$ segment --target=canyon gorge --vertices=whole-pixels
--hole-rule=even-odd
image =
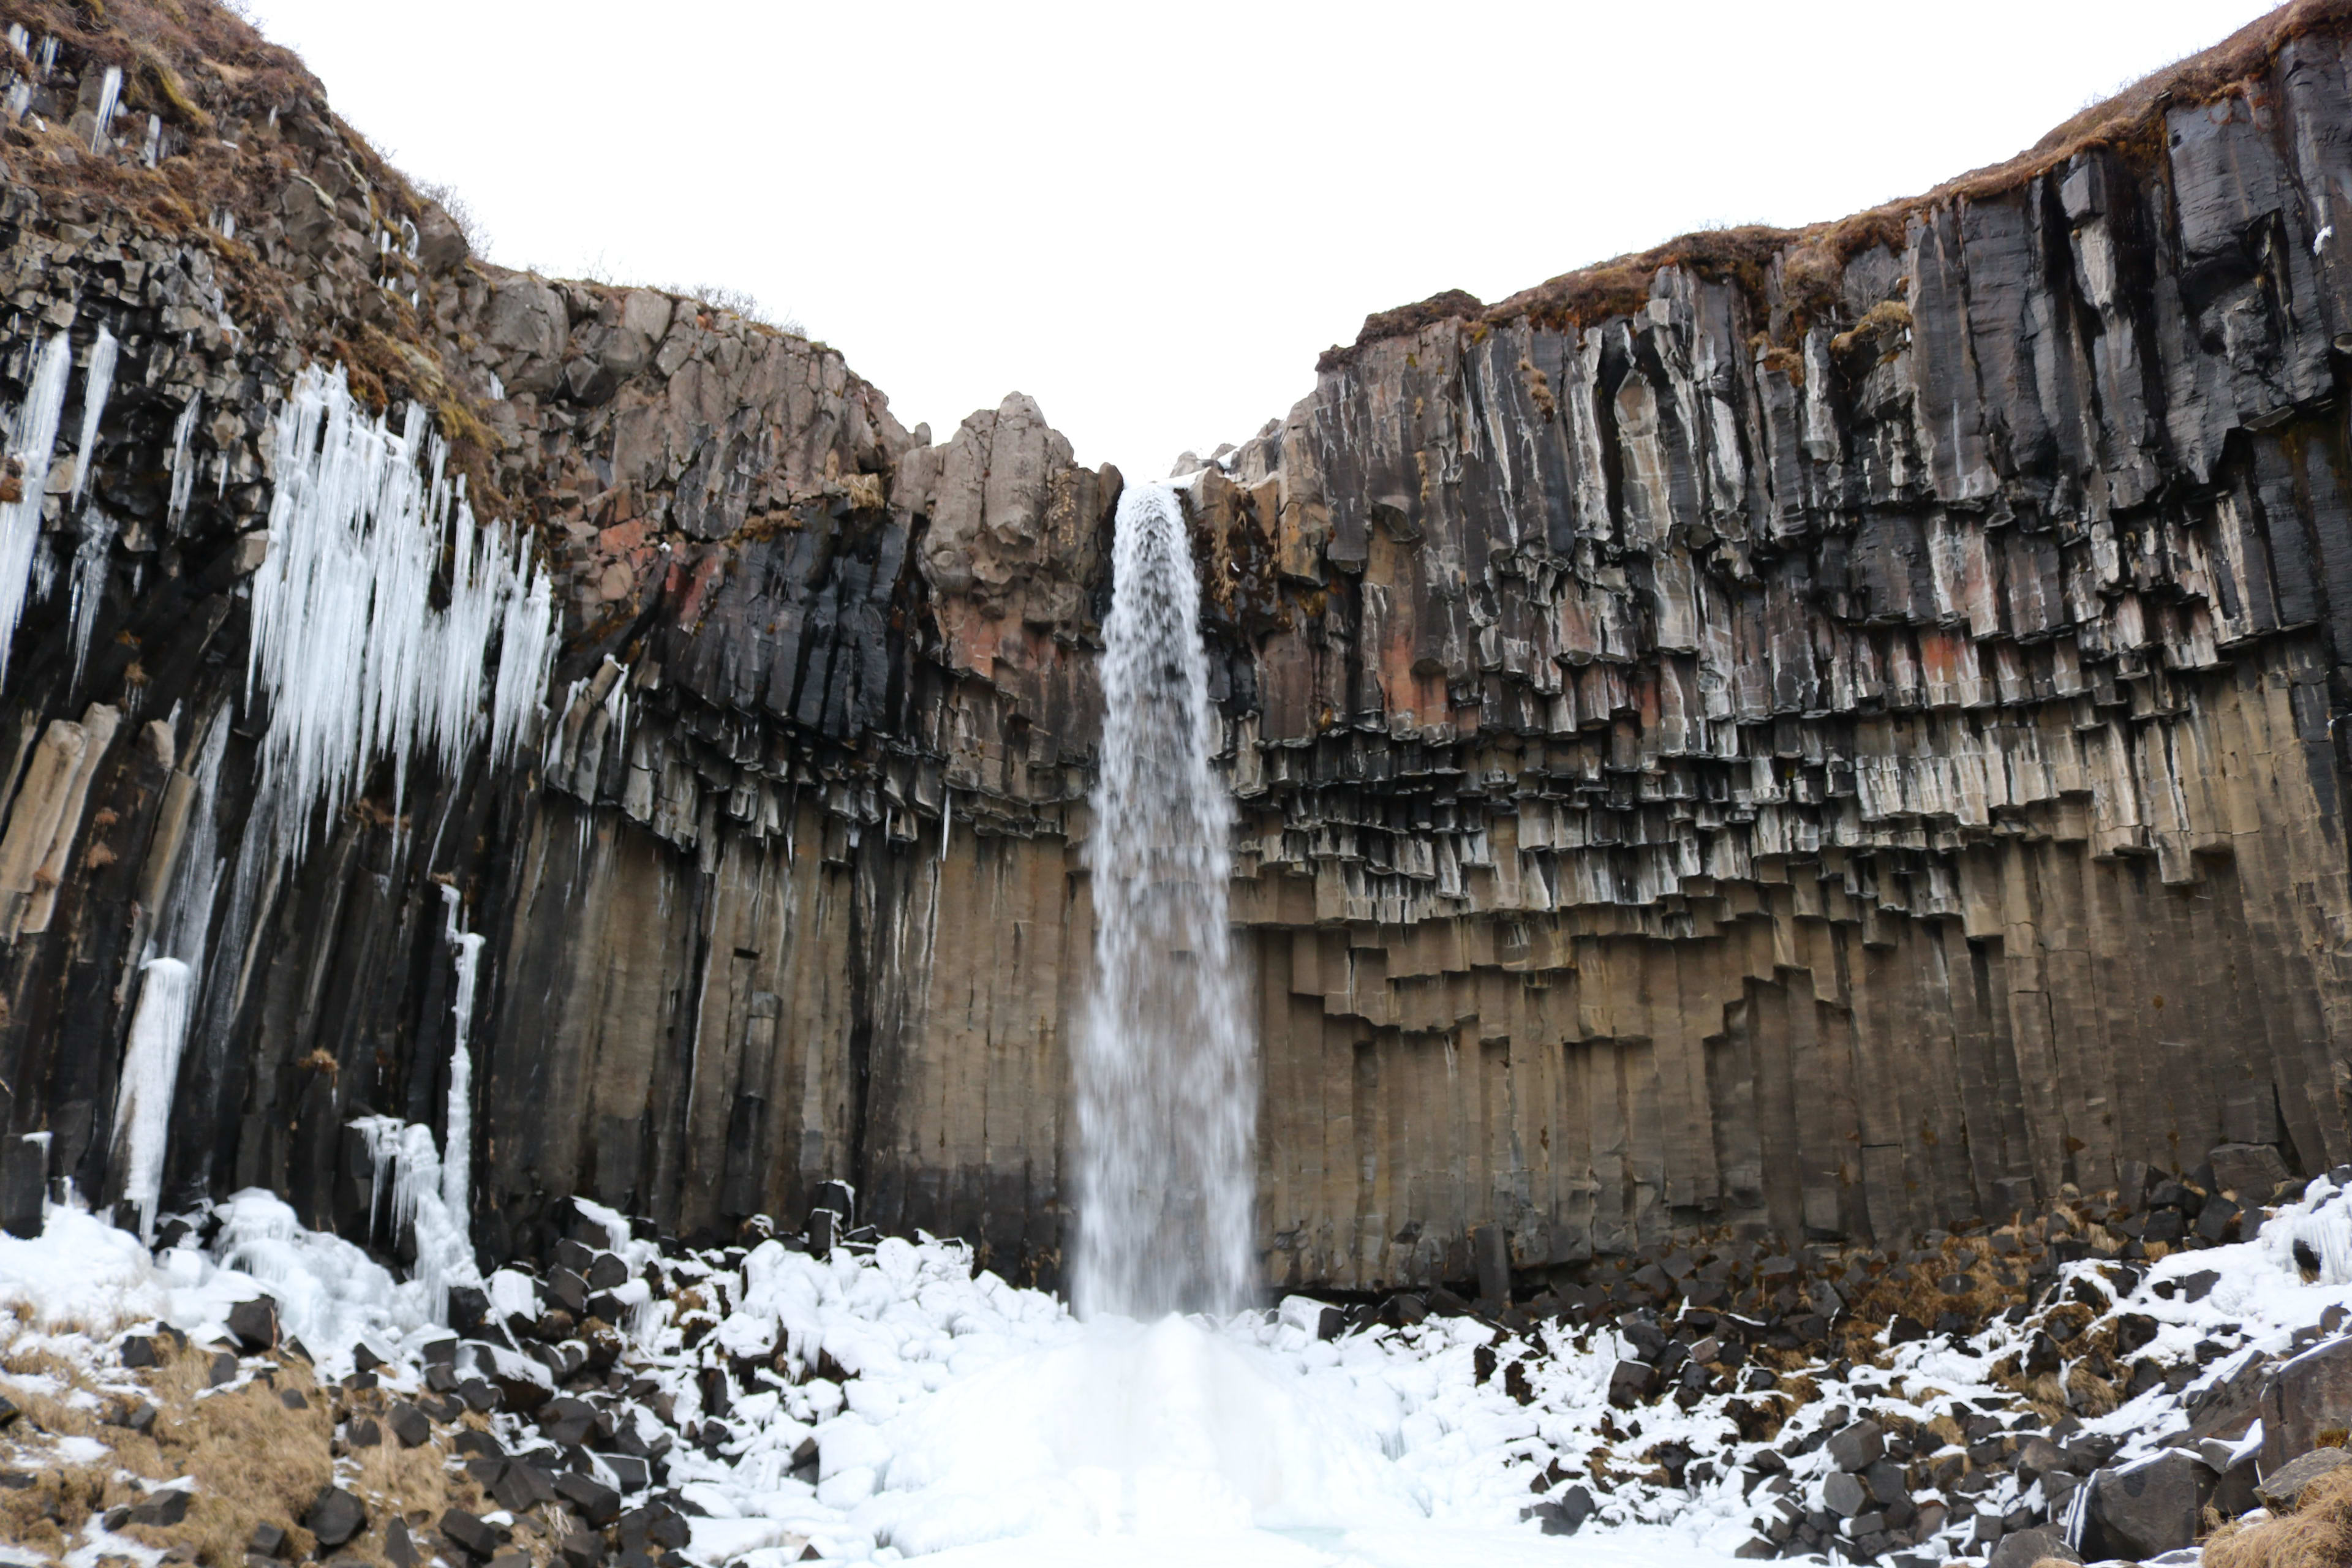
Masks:
[[[2352,1161],[2352,892],[2343,792],[2352,740],[2352,5],[2303,0],[1986,168],[1916,198],[1801,230],[1710,230],[1487,302],[1454,293],[1371,316],[1286,414],[1176,476],[1201,587],[1217,776],[1232,797],[1232,938],[1258,1051],[1256,1258],[1265,1285],[1344,1293],[1473,1279],[1484,1256],[1532,1279],[1708,1236],[1886,1247],[2264,1145],[2301,1174]],[[335,114],[301,63],[207,0],[0,0],[10,117],[0,147],[0,403],[12,412],[1,507],[0,790],[0,1224],[37,1226],[44,1191],[164,1215],[246,1186],[283,1193],[306,1226],[365,1237],[380,1171],[355,1121],[382,1116],[449,1133],[485,1258],[548,1257],[582,1195],[674,1238],[729,1238],[848,1182],[866,1223],[963,1238],[1010,1280],[1063,1282],[1073,1200],[1072,1048],[1094,981],[1093,817],[1114,512],[1139,477],[1085,468],[1028,397],[911,432],[835,350],[688,296],[503,269]]]

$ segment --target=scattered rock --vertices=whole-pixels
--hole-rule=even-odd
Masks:
[[[2277,1512],[2294,1508],[2305,1487],[2321,1477],[2352,1464],[2352,1451],[2336,1446],[2313,1449],[2264,1477],[2255,1489],[2263,1503]]]
[[[2183,1449],[2168,1449],[2127,1467],[2100,1470],[2091,1478],[2083,1543],[2096,1557],[2150,1558],[2193,1544],[2200,1531],[2201,1511],[2218,1479],[2202,1461]]]
[[[452,1508],[444,1512],[438,1523],[439,1531],[447,1540],[475,1558],[487,1562],[508,1539],[503,1528],[492,1525],[467,1510]]]
[[[2004,1535],[1988,1561],[1986,1568],[2034,1568],[2035,1564],[2054,1560],[2065,1563],[2081,1563],[2085,1560],[2065,1542],[2065,1531],[2058,1526],[2041,1526]]]
[[[275,1348],[279,1340],[279,1322],[276,1301],[269,1297],[264,1296],[234,1304],[226,1316],[226,1326],[236,1345],[247,1353],[258,1353]]]
[[[321,1546],[331,1549],[347,1543],[365,1527],[368,1514],[359,1497],[331,1485],[321,1491],[303,1518],[303,1526],[316,1537]]]

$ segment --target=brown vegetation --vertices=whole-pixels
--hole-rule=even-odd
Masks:
[[[2352,1467],[2316,1479],[2305,1489],[2293,1511],[2254,1526],[2225,1525],[2206,1541],[2203,1549],[2205,1568],[2341,1568],[2352,1560]]]
[[[268,1522],[287,1531],[298,1557],[316,1544],[299,1521],[331,1480],[361,1497],[368,1507],[368,1528],[341,1550],[362,1562],[383,1562],[385,1533],[396,1517],[420,1535],[451,1506],[480,1513],[496,1506],[452,1455],[446,1428],[424,1447],[404,1449],[383,1425],[391,1398],[380,1390],[348,1392],[320,1383],[299,1357],[272,1355],[243,1387],[210,1388],[211,1348],[180,1345],[168,1336],[156,1339],[157,1366],[105,1373],[24,1340],[0,1350],[0,1370],[55,1381],[53,1392],[13,1383],[7,1391],[25,1414],[0,1441],[0,1468],[32,1475],[31,1486],[0,1489],[0,1539],[60,1557],[76,1543],[91,1516],[146,1500],[150,1485],[192,1477],[194,1482],[185,1519],[169,1527],[121,1524],[122,1536],[220,1568],[241,1564],[257,1526]],[[89,1437],[107,1444],[109,1452],[89,1464],[64,1465],[51,1458],[56,1436]],[[377,1419],[381,1441],[345,1450],[333,1436],[339,1422],[360,1415]],[[517,1528],[518,1545],[551,1542],[561,1531],[551,1508]],[[154,1405],[156,1417],[145,1435],[120,1423],[142,1400]]]

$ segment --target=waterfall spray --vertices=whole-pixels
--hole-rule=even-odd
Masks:
[[[1081,1214],[1073,1293],[1080,1313],[1152,1317],[1172,1310],[1234,1311],[1252,1297],[1256,1079],[1228,922],[1231,800],[1210,767],[1217,721],[1207,695],[1207,657],[1197,628],[1199,591],[1180,499],[1167,485],[1130,487],[1120,499],[1116,520],[1113,606],[1105,626],[1105,728],[1088,854],[1096,921],[1097,982],[1076,1055]]]

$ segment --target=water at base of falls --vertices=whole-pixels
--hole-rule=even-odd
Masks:
[[[1151,1325],[1099,1319],[1066,1344],[1015,1357],[955,1384],[915,1412],[885,1427],[890,1486],[902,1495],[876,1500],[892,1544],[911,1555],[1008,1536],[1164,1537],[1419,1522],[1426,1514],[1417,1489],[1385,1455],[1399,1416],[1394,1402],[1360,1390],[1352,1398],[1307,1384],[1254,1344],[1242,1343],[1196,1321],[1171,1316]]]
[[[1071,1292],[1079,1314],[1150,1319],[1172,1310],[1232,1311],[1248,1304],[1254,1290],[1255,1060],[1227,922],[1232,802],[1212,767],[1218,720],[1208,698],[1207,658],[1197,626],[1199,592],[1181,503],[1168,485],[1141,485],[1122,494],[1116,517],[1113,606],[1104,626],[1104,735],[1087,853],[1096,924],[1097,982],[1075,1054],[1078,1158],[1078,1231]]]

